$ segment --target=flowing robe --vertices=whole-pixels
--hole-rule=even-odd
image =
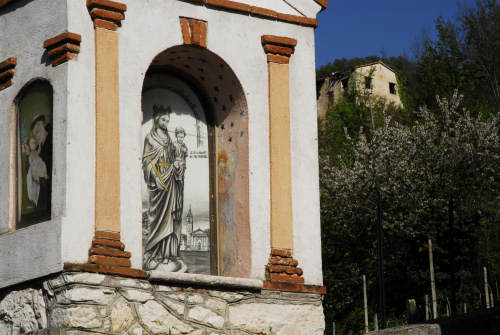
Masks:
[[[181,236],[181,223],[183,207],[183,182],[179,182],[178,174],[181,172],[174,166],[175,154],[175,148],[168,134],[164,135],[158,132],[158,128],[154,127],[145,139],[143,158],[142,162],[144,178],[148,188],[150,206],[148,211],[149,227],[149,235],[146,244],[145,253],[149,258],[147,262],[154,260],[160,263],[167,259],[174,259],[178,257],[179,248]]]

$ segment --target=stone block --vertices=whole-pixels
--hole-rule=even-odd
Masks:
[[[129,278],[125,278],[113,276],[109,276],[106,284],[109,286],[114,287],[126,287],[142,289],[147,290],[151,290],[153,287],[148,281]]]
[[[165,293],[167,292],[162,292],[155,294],[160,297],[167,297],[171,299],[184,302],[185,301],[186,295],[185,293],[177,292]]]
[[[263,303],[242,303],[229,306],[229,328],[242,330],[249,333],[266,334],[271,327],[275,335],[302,335],[306,329],[308,335],[323,335],[324,331],[324,320],[323,311],[321,306],[307,305],[286,305]]]
[[[202,304],[204,300],[203,296],[199,294],[193,293],[192,293],[188,295],[187,300],[189,304]]]
[[[129,301],[137,302],[141,302],[141,303],[154,299],[153,295],[150,292],[142,290],[136,289],[120,289],[119,291],[122,296]]]
[[[68,288],[63,290],[56,293],[56,299],[57,303],[61,304],[84,303],[94,304],[107,305],[114,299],[115,293],[115,289],[94,287],[75,286],[77,287]]]
[[[103,284],[103,283],[106,278],[106,276],[101,274],[91,273],[87,273],[83,272],[81,273],[65,273],[61,275],[61,276],[66,284],[82,284],[95,285],[99,285]]]
[[[225,315],[227,304],[226,302],[215,298],[207,298],[205,302],[205,306],[209,308],[217,313],[221,315]]]
[[[221,291],[208,291],[209,295],[220,298],[230,303],[233,303],[241,300],[245,298],[247,296],[242,294],[229,292]]]
[[[175,313],[180,316],[183,316],[185,311],[185,306],[184,302],[180,302],[161,296],[163,297],[159,297],[159,299],[167,308]]]
[[[196,306],[189,309],[187,317],[189,319],[212,327],[221,329],[224,325],[225,319],[217,314],[206,308],[200,306]]]
[[[123,331],[128,329],[135,321],[135,319],[131,308],[124,299],[120,299],[114,303],[111,309],[111,331],[114,333],[120,333]]]
[[[47,324],[46,306],[42,294],[42,290],[29,289],[19,291],[14,291],[6,295],[0,302],[0,334],[6,334],[29,333],[46,328]]]
[[[144,304],[138,305],[136,308],[138,314],[141,321],[148,329],[153,334],[167,333],[171,330],[173,334],[181,333],[182,334],[190,332],[194,330],[190,325],[178,319],[167,311],[164,307],[157,302],[150,300]]]
[[[64,328],[68,327],[81,328],[91,329],[98,328],[102,327],[102,322],[98,315],[98,313],[94,307],[86,306],[78,306],[80,307],[55,308],[52,312],[50,316],[50,323],[51,327],[55,327]]]

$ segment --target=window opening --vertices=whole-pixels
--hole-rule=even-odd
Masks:
[[[396,94],[396,84],[394,83],[389,83],[389,90],[390,94],[396,95],[394,94]]]
[[[372,78],[370,77],[365,77],[365,87],[366,89],[370,89],[374,88],[372,86]]]

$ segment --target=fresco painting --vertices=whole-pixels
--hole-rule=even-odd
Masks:
[[[40,222],[51,220],[51,206],[52,148],[52,88],[48,83],[36,82],[28,87],[18,103],[18,135],[19,133],[18,144],[20,155],[18,155],[18,185],[21,189],[18,209],[20,218],[17,223],[18,229]]]
[[[143,92],[143,121],[142,131],[144,143],[142,160],[143,180],[143,269],[148,270],[210,274],[210,181],[207,130],[207,124],[202,106],[193,91],[181,81],[172,76],[164,77],[171,86],[165,84],[160,87],[154,87]]]

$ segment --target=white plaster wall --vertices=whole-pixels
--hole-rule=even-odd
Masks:
[[[142,267],[141,223],[141,168],[140,159],[142,151],[141,130],[141,91],[145,72],[156,55],[169,47],[183,43],[178,16],[192,17],[208,21],[208,49],[222,57],[239,78],[246,95],[249,112],[250,186],[250,210],[252,249],[252,277],[263,279],[270,251],[270,227],[268,77],[266,58],[259,39],[264,33],[296,38],[299,42],[291,63],[291,104],[293,200],[294,248],[308,284],[322,284],[321,263],[315,91],[314,29],[199,6],[180,1],[149,0],[140,2],[127,0],[128,10],[120,30],[120,82],[121,196],[122,238],[132,255],[132,266],[138,268]],[[94,47],[92,23],[83,2],[68,0],[35,0],[27,2],[20,0],[20,8],[0,15],[1,44],[0,60],[12,56],[18,57],[14,86],[0,92],[0,138],[8,139],[10,135],[9,124],[11,103],[23,85],[33,77],[48,78],[54,87],[54,134],[53,221],[0,236],[0,250],[9,250],[0,254],[0,287],[60,270],[63,261],[85,262],[94,227],[95,110],[94,73]],[[78,58],[54,68],[41,62],[43,41],[67,30],[81,34],[83,40]],[[0,229],[8,224],[8,201],[0,201]],[[0,159],[0,180],[9,180],[9,163],[7,159]],[[9,157],[9,141],[0,141],[0,156]],[[8,183],[0,183],[0,199],[8,199]],[[5,260],[14,258],[18,268]],[[23,22],[23,29],[19,29],[19,22]],[[61,247],[60,237],[61,230],[63,242]]]
[[[93,24],[84,1],[65,0],[67,4],[68,31],[80,34],[82,38],[78,58],[61,65],[68,67],[67,88],[68,109],[67,130],[67,152],[66,197],[67,209],[62,226],[62,253],[64,262],[71,262],[82,263],[88,261],[88,252],[94,232],[95,156],[95,96],[94,33]]]
[[[292,86],[291,109],[293,176],[294,203],[295,255],[304,271],[307,284],[322,284],[320,234],[316,120],[314,42],[314,32],[312,28],[278,22],[212,9],[179,1],[148,0],[147,3],[127,0],[128,10],[120,32],[120,107],[122,239],[133,256],[132,263],[134,267],[141,267],[141,194],[140,183],[142,177],[140,159],[142,151],[141,130],[141,91],[144,75],[154,57],[165,49],[182,43],[179,18],[183,16],[206,20],[208,24],[208,48],[226,61],[239,79],[245,92],[249,111],[250,186],[250,210],[252,249],[252,277],[263,279],[265,266],[270,255],[269,136],[268,91],[268,77],[266,57],[263,51],[260,38],[264,33],[296,38],[299,42],[291,64],[291,76]]]
[[[53,163],[52,220],[14,232],[0,235],[0,287],[6,286],[55,272],[61,269],[60,234],[61,221],[66,212],[66,136],[67,106],[66,83],[68,73],[67,64],[54,68],[45,62],[43,44],[45,40],[65,31],[67,23],[66,13],[66,0],[35,0],[31,1],[19,1],[8,6],[0,11],[0,60],[2,61],[8,57],[17,57],[18,63],[15,69],[14,85],[0,92],[0,144],[0,180],[4,181],[0,185],[0,230],[4,232],[9,220],[9,209],[10,119],[11,107],[15,98],[22,88],[33,79],[40,78],[47,79],[52,85],[54,91],[53,102]]]
[[[294,6],[290,5],[289,1],[281,0],[238,0],[237,2],[248,4],[252,6],[263,7],[261,8],[266,8],[282,13],[290,14],[295,15],[300,15],[300,13]],[[304,1],[309,1],[307,0],[301,0]],[[315,0],[310,0],[313,1]]]
[[[316,15],[320,12],[322,8],[316,1],[312,0],[286,0],[287,3],[294,8],[301,14],[308,17],[316,17]]]
[[[315,60],[314,31],[310,29],[301,32],[295,52],[291,58],[290,69],[290,86],[291,98],[290,102],[291,120],[292,168],[292,191],[294,238],[294,251],[300,267],[304,270],[304,278],[307,284],[322,285],[321,237],[320,228],[319,170],[318,153],[316,89],[315,84]]]

